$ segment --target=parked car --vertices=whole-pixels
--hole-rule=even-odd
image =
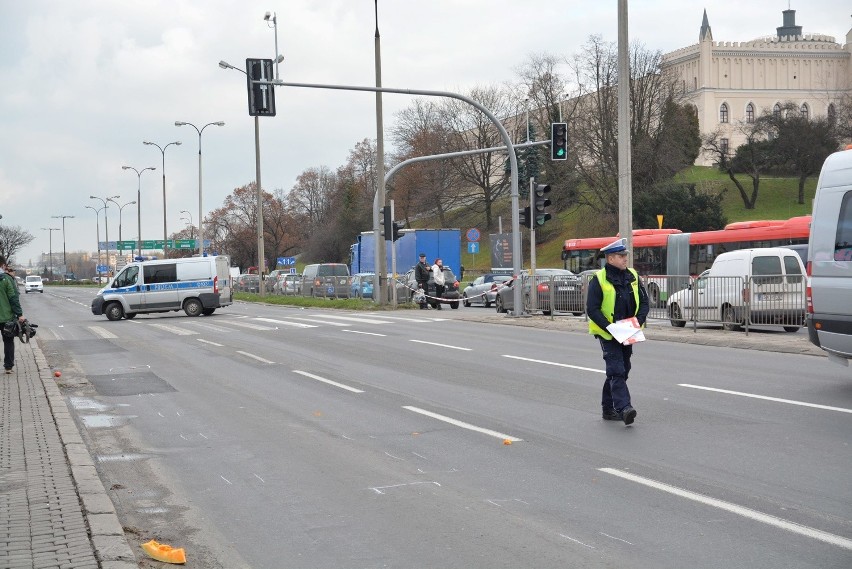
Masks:
[[[270,272],[266,277],[264,283],[266,292],[270,293],[274,292],[274,287],[278,280],[279,275],[283,275],[289,272],[289,269],[277,269]]]
[[[352,278],[350,288],[350,296],[354,298],[371,299],[373,298],[373,287],[375,275],[374,273],[356,273]]]
[[[293,296],[299,294],[300,286],[302,275],[294,273],[292,274],[279,274],[276,282],[273,288],[273,293],[277,294]]]
[[[487,273],[477,278],[465,287],[462,294],[462,300],[465,307],[469,307],[473,304],[480,304],[487,308],[493,304],[499,289],[503,287],[505,282],[511,279],[511,275]]]
[[[44,289],[43,280],[41,276],[35,275],[27,275],[25,279],[24,287],[25,293],[34,292],[38,292],[43,293]]]
[[[260,280],[258,274],[249,274],[242,274],[237,277],[236,282],[235,290],[241,292],[259,293],[260,287]]]
[[[533,299],[535,303],[535,310],[541,310],[545,315],[549,315],[553,312],[569,312],[575,315],[582,314],[585,308],[583,304],[582,283],[578,276],[572,272],[564,269],[543,268],[536,269],[534,278],[531,277],[528,270],[522,271],[518,279],[507,281],[505,286],[498,291],[495,300],[495,307],[497,312],[504,313],[514,310],[514,286],[520,286],[522,299],[525,310],[531,310]]]
[[[322,263],[308,265],[304,268],[301,281],[301,294],[305,296],[337,298],[350,298],[350,276],[348,266],[340,263]]]

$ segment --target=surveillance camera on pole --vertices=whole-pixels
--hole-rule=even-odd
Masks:
[[[249,116],[276,116],[274,86],[269,84],[258,84],[253,81],[270,81],[274,79],[272,59],[257,59],[247,58],[246,64]]]

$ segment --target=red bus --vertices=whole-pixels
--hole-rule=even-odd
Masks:
[[[808,240],[811,216],[807,215],[784,220],[765,220],[729,223],[723,230],[684,233],[677,229],[640,229],[633,232],[632,265],[641,276],[696,276],[711,266],[715,257],[724,252],[741,249],[806,244]],[[616,235],[607,237],[572,239],[566,240],[563,247],[562,258],[566,268],[576,273],[600,268],[604,261],[600,249],[620,237]],[[666,300],[665,278],[658,282],[650,282],[648,286],[649,295],[655,303]]]

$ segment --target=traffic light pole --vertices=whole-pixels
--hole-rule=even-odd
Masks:
[[[391,239],[390,243],[391,249],[391,274],[394,280],[392,285],[389,280],[387,285],[392,287],[392,306],[396,309],[398,302],[397,290],[396,283],[397,271],[396,240],[393,239],[393,223],[395,211],[394,206],[394,200],[390,200],[389,202],[391,225]]]
[[[285,82],[278,80],[256,81],[252,80],[253,84],[288,87],[372,92],[444,97],[457,99],[465,102],[473,106],[485,114],[498,131],[508,151],[511,173],[512,234],[512,246],[517,255],[513,255],[513,272],[517,277],[521,270],[520,256],[521,246],[519,219],[518,167],[516,154],[511,138],[505,128],[493,113],[481,104],[463,95],[450,92],[425,90],[336,85]],[[521,291],[519,287],[514,287],[514,306],[521,306]],[[378,226],[377,211],[374,206],[374,217],[373,224],[374,228]],[[378,240],[380,236],[376,233],[374,238]]]
[[[535,278],[536,264],[536,229],[534,203],[535,177],[530,177],[530,181],[529,194],[531,222],[530,227],[530,275],[531,283],[530,306],[530,313],[534,312],[536,308],[537,291]]]

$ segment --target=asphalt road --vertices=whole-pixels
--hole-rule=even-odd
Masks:
[[[820,357],[658,341],[636,346],[630,383],[639,418],[633,426],[601,421],[599,405],[604,366],[598,346],[586,333],[463,321],[465,310],[358,313],[240,304],[194,320],[176,313],[111,322],[88,311],[93,289],[49,289],[23,298],[25,313],[40,325],[39,338],[50,363],[63,370],[67,397],[128,533],[186,547],[197,567],[308,568],[398,567],[487,568],[503,567],[760,568],[852,567],[852,381],[848,371]]]

